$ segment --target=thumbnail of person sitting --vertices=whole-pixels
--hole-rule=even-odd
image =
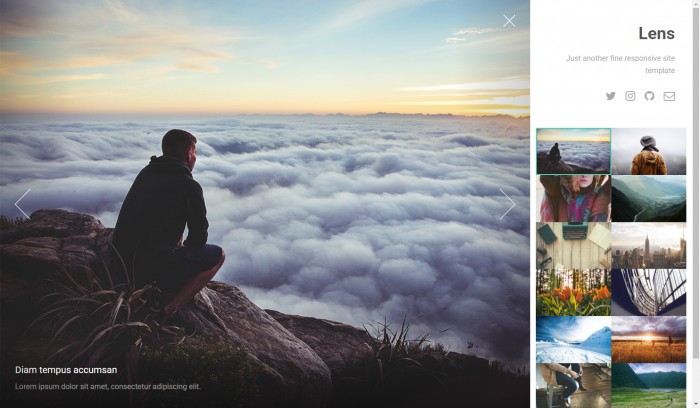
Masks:
[[[571,408],[570,396],[579,390],[579,384],[583,384],[577,380],[582,374],[582,369],[580,364],[570,364],[571,369],[565,365],[554,363],[546,363],[544,364],[539,364],[543,378],[550,385],[555,386],[559,385],[565,387],[561,395],[561,406],[567,408]],[[582,391],[588,390],[581,387]]]

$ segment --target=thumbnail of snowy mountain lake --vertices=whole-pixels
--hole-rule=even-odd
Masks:
[[[591,363],[611,363],[611,342],[612,334],[610,317],[589,317],[553,316],[555,317],[538,317],[536,321],[536,363],[568,362]]]

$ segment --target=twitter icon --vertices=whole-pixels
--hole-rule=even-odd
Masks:
[[[608,92],[610,93],[606,93],[607,100],[613,100],[615,98],[616,92]]]

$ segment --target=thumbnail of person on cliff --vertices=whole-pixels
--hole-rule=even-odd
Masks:
[[[564,389],[561,395],[561,406],[567,408],[571,408],[570,396],[579,389],[579,383],[581,386],[581,390],[586,391],[579,379],[583,373],[580,364],[575,364],[565,365],[554,363],[548,363],[546,364],[540,364],[542,376],[549,385],[555,386],[560,385],[564,387]]]
[[[162,138],[162,157],[152,156],[148,165],[142,169],[134,181],[122,205],[114,231],[113,243],[129,271],[133,273],[135,284],[139,287],[156,281],[157,287],[173,298],[162,307],[167,317],[174,315],[210,281],[225,261],[225,253],[221,247],[207,244],[208,224],[205,204],[201,185],[191,177],[196,159],[196,138],[191,133],[177,129],[171,129]],[[186,240],[181,241],[186,224],[189,232]]]
[[[661,155],[656,147],[656,141],[654,137],[650,136],[643,136],[640,141],[643,148],[634,158],[632,162],[631,171],[631,175],[667,175],[667,170],[663,156]]]
[[[559,149],[558,143],[555,143],[553,147],[550,150],[548,155],[548,159],[554,163],[558,163],[561,159],[561,155]]]
[[[545,192],[540,209],[541,222],[606,222],[611,220],[610,206],[611,202],[610,177],[598,175],[574,175],[570,176],[540,176],[540,181],[544,188]]]

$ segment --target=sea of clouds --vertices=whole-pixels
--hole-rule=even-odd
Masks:
[[[611,168],[611,147],[610,143],[604,142],[573,142],[561,141],[559,145],[560,154],[564,162],[598,171],[604,170],[609,172]],[[545,152],[549,153],[555,142],[538,142],[538,152]]]
[[[209,242],[221,245],[227,253],[227,260],[215,279],[239,286],[259,307],[336,320],[359,326],[376,321],[400,322],[405,316],[411,321],[414,336],[428,333],[454,351],[464,351],[468,340],[478,345],[478,354],[521,366],[527,364],[529,351],[529,119],[499,118],[429,117],[401,115],[303,116],[250,116],[178,119],[154,117],[128,121],[116,120],[3,119],[0,137],[3,160],[0,164],[0,213],[11,218],[22,216],[13,203],[30,188],[20,205],[27,214],[42,208],[60,208],[97,215],[108,228],[115,224],[120,206],[133,180],[152,155],[159,155],[161,137],[169,128],[182,128],[198,136],[198,159],[193,173],[204,189],[210,224]],[[503,191],[517,204],[504,218],[500,218],[511,206]]]

